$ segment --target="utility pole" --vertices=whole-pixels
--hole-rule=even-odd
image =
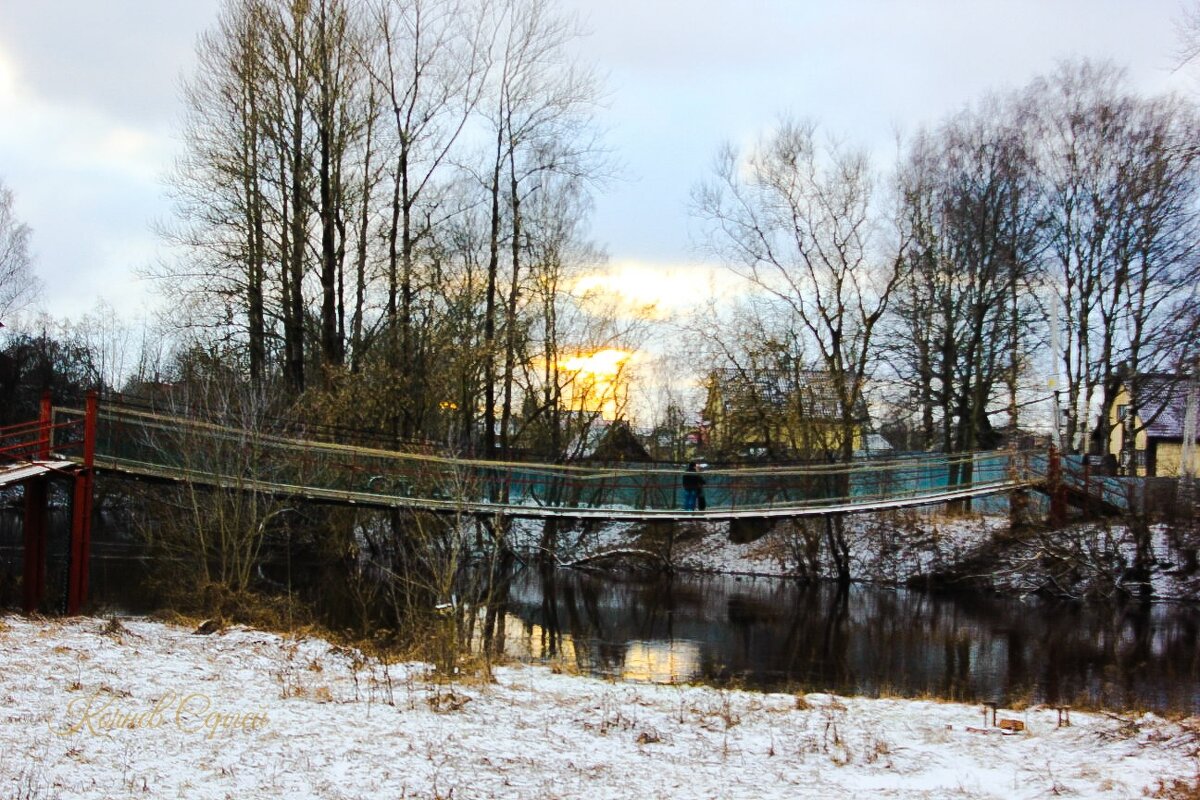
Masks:
[[[1060,402],[1060,393],[1058,380],[1061,356],[1060,333],[1059,329],[1060,319],[1059,297],[1056,290],[1052,289],[1050,300],[1051,311],[1050,332],[1051,367],[1047,383],[1053,394],[1053,443],[1060,453],[1064,451],[1062,436],[1062,420]]]

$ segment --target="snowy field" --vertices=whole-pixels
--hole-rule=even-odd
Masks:
[[[292,639],[241,627],[210,635],[144,619],[125,619],[115,626],[95,617],[53,621],[0,616],[0,798],[465,798],[718,798],[889,797],[936,798],[1151,797],[1162,783],[1196,777],[1200,722],[1073,712],[1070,727],[1058,727],[1054,709],[1001,710],[1000,716],[1024,722],[1026,731],[1007,736],[985,725],[980,707],[932,702],[724,691],[708,688],[612,683],[531,667],[498,667],[493,684],[467,679],[448,684],[419,664],[385,666],[316,638]]]

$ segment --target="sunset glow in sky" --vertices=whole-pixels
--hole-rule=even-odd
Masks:
[[[595,297],[597,302],[612,306],[621,315],[640,319],[661,321],[694,309],[714,299],[739,291],[743,281],[729,270],[707,264],[660,265],[629,260],[611,263],[587,273],[573,284],[572,293],[583,298]]]
[[[627,398],[629,378],[627,366],[637,355],[632,352],[611,347],[588,354],[581,354],[565,359],[559,363],[559,370],[569,378],[563,390],[563,402],[567,409],[588,412],[600,412],[603,417],[610,420],[617,418]]]

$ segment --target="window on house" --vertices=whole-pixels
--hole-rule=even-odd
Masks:
[[[1118,420],[1124,421],[1126,419],[1128,412],[1128,405],[1124,404],[1119,404],[1117,407],[1117,416]]]
[[[1135,450],[1135,456],[1136,466],[1140,468],[1145,468],[1147,463],[1147,451],[1144,449]]]

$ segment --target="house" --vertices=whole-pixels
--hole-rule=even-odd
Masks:
[[[1128,385],[1124,386],[1116,398],[1109,417],[1110,429],[1109,451],[1116,459],[1122,473],[1140,476],[1179,477],[1182,473],[1183,443],[1189,383],[1187,379],[1172,375],[1144,375],[1134,381],[1135,398]],[[1193,473],[1200,471],[1200,448],[1192,447]]]
[[[593,449],[585,455],[586,460],[604,462],[627,462],[646,463],[655,461],[625,420],[615,420],[606,427]]]
[[[707,452],[711,458],[821,458],[840,451],[847,435],[834,382],[828,373],[809,370],[751,372],[728,368],[715,370],[709,376],[703,423],[707,434]],[[854,451],[862,450],[868,419],[865,403],[859,403],[850,432]]]

